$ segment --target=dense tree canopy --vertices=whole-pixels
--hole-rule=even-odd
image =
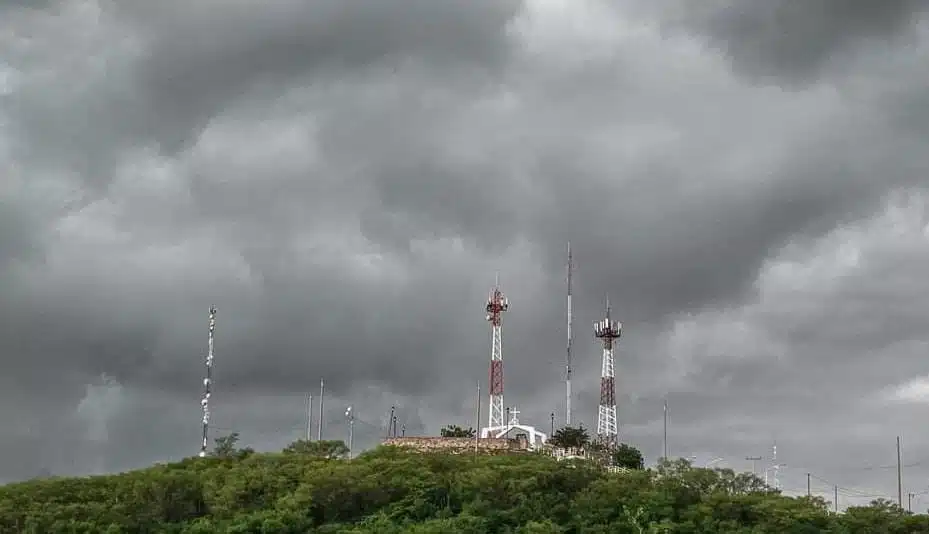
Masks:
[[[653,468],[614,474],[588,462],[558,461],[540,454],[488,455],[422,454],[395,448],[380,448],[350,460],[340,458],[338,441],[314,445],[298,441],[281,454],[240,454],[226,448],[228,454],[188,460],[117,475],[37,480],[0,487],[0,532],[43,534],[74,533],[78,534],[161,533],[186,534],[238,533],[285,534],[311,533],[384,534],[477,534],[736,533],[929,534],[929,516],[911,515],[884,501],[835,515],[821,498],[788,498],[769,488],[751,474],[692,468],[686,461],[664,462]]]
[[[283,452],[287,454],[299,454],[308,455],[320,458],[331,459],[347,457],[349,450],[343,441],[339,440],[326,440],[314,441],[298,440],[286,447]]]
[[[631,469],[644,469],[644,458],[640,451],[636,448],[624,443],[620,443],[616,448],[611,451],[611,463],[616,466]]]
[[[239,433],[233,433],[228,435],[219,437],[214,440],[214,447],[212,453],[211,451],[212,456],[219,457],[228,457],[232,456],[237,452],[236,448],[239,438]]]
[[[590,437],[587,431],[583,426],[573,427],[566,426],[555,431],[550,443],[556,447],[569,448],[582,448],[590,444]]]

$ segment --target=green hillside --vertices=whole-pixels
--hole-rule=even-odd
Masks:
[[[684,462],[620,474],[609,473],[590,465],[559,462],[535,454],[492,456],[421,454],[383,447],[352,460],[324,458],[344,452],[337,444],[329,448],[299,443],[281,454],[260,454],[249,451],[229,451],[217,457],[191,459],[118,475],[38,480],[0,487],[0,533],[262,533],[266,534],[327,533],[543,534],[556,533],[765,533],[778,534],[823,532],[857,534],[929,533],[929,516],[908,514],[884,501],[836,515],[830,512],[828,504],[817,498],[788,498],[766,489],[753,475],[690,468]]]

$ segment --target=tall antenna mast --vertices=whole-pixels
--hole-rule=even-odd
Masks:
[[[499,288],[499,274],[497,274],[495,286],[491,292],[486,307],[486,320],[492,324],[492,346],[489,373],[489,428],[505,426],[504,413],[504,385],[502,339],[502,325],[503,313],[508,310],[508,301]]]
[[[568,242],[567,248],[567,339],[565,377],[566,399],[565,425],[570,427],[572,423],[572,413],[571,409],[572,391],[571,381],[572,379],[572,344],[573,340],[572,329],[573,316],[572,293],[572,255],[570,242]]]
[[[772,447],[772,459],[771,457],[772,464],[765,472],[765,484],[768,485],[768,471],[770,470],[772,477],[771,483],[772,483],[774,489],[780,490],[779,472],[781,468],[789,467],[785,464],[780,464],[777,459],[777,443],[775,438]]]
[[[618,434],[617,423],[617,412],[615,396],[614,357],[614,345],[616,340],[620,338],[622,330],[622,324],[611,319],[611,310],[608,297],[607,299],[605,319],[596,322],[594,326],[595,337],[602,339],[603,347],[600,396],[597,436],[604,445],[615,446],[617,443]]]
[[[307,442],[311,441],[312,416],[313,402],[313,397],[311,393],[307,393],[306,398],[306,420],[305,439]]]
[[[208,353],[205,361],[206,373],[203,381],[204,387],[203,395],[201,400],[202,414],[202,441],[199,456],[204,458],[207,454],[210,414],[209,405],[209,401],[211,394],[212,370],[214,357],[214,340],[215,318],[217,311],[216,306],[211,306],[209,312],[209,324]]]
[[[781,466],[777,460],[777,450],[776,439],[772,446],[772,463],[773,481],[774,489],[778,490],[780,489],[779,480],[779,470]]]
[[[669,461],[668,436],[668,421],[669,417],[668,406],[668,402],[666,398],[664,401],[664,422],[663,445],[664,459]]]
[[[320,383],[320,388],[319,411],[318,421],[317,436],[317,441],[321,441],[323,424],[324,412],[324,393],[325,389],[324,382],[321,378]]]

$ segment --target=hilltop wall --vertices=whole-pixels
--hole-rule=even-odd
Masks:
[[[478,439],[470,438],[420,437],[397,437],[384,440],[383,445],[412,448],[422,452],[439,452],[462,453],[473,452],[476,444],[478,452],[489,454],[497,454],[513,452],[519,452],[527,450],[526,446],[518,440],[501,438],[482,438]]]

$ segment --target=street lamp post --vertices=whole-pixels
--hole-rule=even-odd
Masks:
[[[346,409],[345,415],[348,421],[349,429],[349,438],[348,442],[349,454],[349,460],[351,460],[353,456],[353,441],[354,419],[354,414],[351,405]]]

